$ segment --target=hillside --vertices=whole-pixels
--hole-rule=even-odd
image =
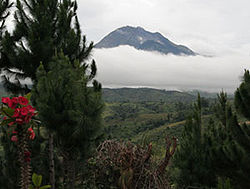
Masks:
[[[103,91],[103,98],[105,102],[143,102],[147,101],[158,102],[162,101],[167,102],[184,102],[182,103],[194,101],[196,98],[196,96],[184,92],[174,91],[169,91],[157,89],[147,88],[122,88],[114,89],[104,88]]]

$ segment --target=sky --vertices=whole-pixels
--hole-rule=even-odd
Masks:
[[[175,43],[184,45],[190,48],[195,52],[202,56],[188,57],[169,55],[165,55],[137,50],[128,46],[124,46],[111,49],[95,49],[91,56],[96,60],[98,68],[98,74],[97,79],[102,83],[104,87],[151,87],[167,89],[189,90],[194,89],[199,89],[218,92],[223,89],[228,92],[234,92],[240,82],[245,69],[250,69],[250,1],[248,0],[138,0],[78,0],[78,16],[83,34],[87,36],[88,41],[99,42],[105,35],[118,28],[124,26],[140,26],[149,31],[154,32],[159,32],[170,40]]]
[[[97,63],[98,69],[98,79],[102,82],[104,86],[113,87],[131,86],[130,87],[142,86],[169,89],[177,89],[181,90],[198,89],[217,92],[223,89],[228,92],[234,92],[240,82],[245,69],[250,69],[250,23],[249,0],[138,0],[78,0],[79,9],[78,14],[83,33],[86,34],[88,40],[96,43],[109,33],[117,28],[128,25],[133,26],[140,26],[149,31],[154,32],[159,32],[175,43],[185,45],[194,51],[205,56],[186,57],[169,55],[163,55],[150,52],[140,51],[130,47],[126,46],[110,49],[98,49],[94,51],[93,56]]]

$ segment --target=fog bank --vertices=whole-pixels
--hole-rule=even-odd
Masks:
[[[218,57],[190,56],[184,56],[164,55],[157,53],[148,52],[144,51],[140,51],[128,46],[121,46],[121,47],[109,49],[95,49],[92,57],[96,60],[98,68],[98,74],[97,79],[102,83],[104,87],[151,87],[165,89],[187,90],[196,89],[213,92],[218,92],[222,89],[230,93],[234,92],[239,84],[245,69],[250,69],[250,56],[234,53],[236,54],[225,55]]]

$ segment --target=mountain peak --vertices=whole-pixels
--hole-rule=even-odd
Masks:
[[[195,54],[192,50],[187,47],[182,45],[178,45],[172,42],[163,36],[161,33],[157,32],[154,33],[147,31],[143,28],[139,26],[135,27],[129,26],[125,26],[117,29],[113,31],[103,38],[100,42],[96,44],[95,48],[112,48],[117,47],[123,45],[128,45],[133,47],[139,50],[152,51],[161,52],[159,53],[167,54],[171,53],[177,55],[195,55]]]

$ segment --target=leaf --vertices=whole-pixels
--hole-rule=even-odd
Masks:
[[[29,93],[24,96],[24,97],[28,99],[28,101],[30,101],[31,95],[31,93]]]
[[[51,185],[47,185],[40,187],[40,189],[44,189],[51,188]]]
[[[2,126],[8,125],[9,123],[13,121],[14,120],[8,119],[4,120],[0,123],[1,127]]]
[[[35,186],[37,187],[41,186],[39,185],[40,179],[40,178],[37,174],[33,173],[32,177],[32,181]]]
[[[2,109],[3,114],[7,115],[8,116],[12,116],[13,115],[15,110],[10,108],[4,107]]]
[[[30,101],[31,97],[31,93],[29,93],[24,96],[26,98]]]
[[[35,188],[31,185],[29,185],[28,189],[33,189]]]
[[[37,178],[38,180],[38,186],[40,186],[42,182],[42,176],[40,175],[39,174]]]

